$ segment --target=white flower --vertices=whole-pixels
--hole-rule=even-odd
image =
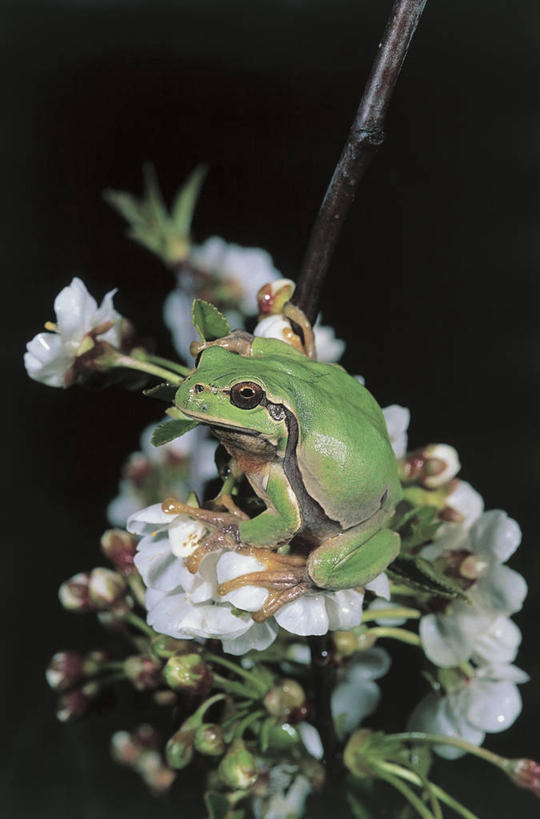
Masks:
[[[516,685],[527,681],[529,676],[515,666],[503,664],[479,667],[472,678],[456,677],[442,696],[432,692],[422,699],[409,719],[408,730],[442,734],[453,737],[459,737],[478,746],[484,741],[485,733],[500,732],[510,727],[521,711],[522,706],[521,697]],[[436,753],[448,759],[456,759],[466,752],[449,745],[435,746]]]
[[[244,315],[254,315],[257,311],[257,293],[263,285],[275,279],[281,278],[281,274],[274,266],[272,258],[268,252],[259,248],[247,248],[233,243],[229,243],[218,237],[210,237],[200,245],[193,247],[189,260],[190,264],[195,268],[209,273],[225,283],[229,283],[232,289],[238,293],[237,307]]]
[[[321,319],[319,316],[313,328],[317,358],[321,362],[331,363],[339,361],[345,351],[346,343],[344,340],[336,338],[334,329],[330,326],[321,324]]]
[[[331,694],[331,709],[338,736],[342,739],[356,728],[363,719],[374,712],[380,700],[381,693],[378,685],[373,681],[385,675],[390,667],[390,657],[384,649],[375,647],[356,654],[348,665],[341,669],[339,682]]]
[[[255,336],[266,338],[275,338],[292,345],[297,349],[302,350],[301,341],[292,329],[290,322],[280,314],[266,316],[258,323],[253,332]],[[346,345],[344,341],[336,338],[333,328],[321,325],[319,318],[313,328],[317,358],[321,362],[331,363],[337,362],[343,354]]]
[[[393,404],[383,409],[383,414],[386,422],[388,433],[392,447],[397,459],[401,458],[405,456],[407,449],[407,431],[410,420],[410,412],[408,408]]]
[[[77,356],[85,352],[85,339],[96,334],[100,338],[114,346],[119,346],[121,341],[121,316],[114,308],[112,302],[115,290],[108,292],[99,307],[79,278],[74,278],[69,286],[65,287],[57,296],[54,303],[56,317],[55,332],[43,332],[36,335],[27,345],[24,361],[27,372],[32,379],[53,387],[64,387],[68,379],[70,370]],[[104,328],[104,332],[99,332],[100,327]]]
[[[200,637],[222,639],[225,652],[242,654],[252,649],[263,650],[273,642],[280,626],[292,633],[303,636],[324,634],[329,630],[350,630],[361,623],[363,592],[351,589],[333,592],[319,591],[310,592],[280,608],[274,616],[261,623],[255,623],[250,614],[262,606],[269,591],[257,586],[245,586],[221,597],[217,592],[218,585],[247,573],[263,570],[264,566],[253,557],[226,550],[213,552],[204,558],[197,574],[191,574],[184,565],[184,558],[190,555],[207,532],[205,526],[183,514],[171,515],[163,512],[159,503],[130,516],[127,526],[129,532],[142,536],[134,561],[147,587],[148,622],[156,631],[178,638]],[[388,596],[388,581],[385,575],[380,575],[365,586],[376,594]]]
[[[175,348],[184,359],[190,360],[189,344],[198,337],[191,323],[191,307],[193,298],[199,296],[215,304],[225,313],[233,329],[244,327],[244,317],[255,315],[257,311],[257,292],[263,285],[281,277],[268,253],[260,248],[247,248],[228,243],[218,237],[211,237],[200,245],[193,246],[186,271],[179,274],[178,287],[167,298],[164,304],[164,321],[172,332]]]
[[[459,600],[451,602],[443,614],[427,614],[420,621],[420,635],[425,653],[431,661],[443,668],[453,667],[472,657],[499,663],[513,660],[520,641],[519,629],[506,618],[519,610],[527,593],[527,584],[521,575],[503,564],[513,553],[521,541],[521,533],[517,523],[500,510],[493,510],[482,515],[470,529],[465,540],[460,540],[457,545],[447,549],[437,541],[423,550],[421,555],[431,560],[444,559],[461,578],[472,583],[466,592],[470,603]]]
[[[298,773],[298,766],[285,763],[280,763],[271,768],[268,775],[268,794],[267,798],[256,797],[253,801],[253,808],[255,819],[295,819],[300,819],[304,814],[305,802],[312,789],[309,780],[303,775]]]

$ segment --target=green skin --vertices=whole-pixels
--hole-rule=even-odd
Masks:
[[[399,552],[400,537],[386,527],[401,496],[396,459],[390,443],[382,411],[368,390],[338,365],[317,362],[280,340],[254,337],[247,355],[239,355],[216,342],[203,350],[196,370],[185,380],[176,393],[175,405],[188,417],[210,426],[239,466],[267,508],[261,514],[238,523],[238,539],[260,555],[264,549],[270,554],[293,539],[308,556],[301,570],[286,565],[287,557],[274,554],[273,571],[258,572],[256,582],[274,589],[300,588],[282,599],[280,605],[312,587],[333,590],[361,587],[383,571]],[[248,409],[234,405],[232,387],[248,381],[247,396],[262,390],[260,403]],[[275,585],[263,581],[271,576]]]

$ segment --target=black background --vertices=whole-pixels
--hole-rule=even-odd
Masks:
[[[2,125],[0,129],[4,215],[1,222],[5,341],[1,349],[5,402],[14,412],[5,422],[4,475],[10,496],[3,509],[2,601],[6,603],[4,663],[7,679],[5,730],[7,815],[16,819],[204,816],[190,771],[167,800],[155,803],[134,776],[109,762],[107,741],[111,731],[145,719],[142,701],[126,691],[115,709],[66,728],[54,722],[54,698],[44,684],[43,669],[55,649],[100,646],[103,633],[92,620],[62,612],[55,589],[69,574],[102,563],[97,551],[107,501],[115,494],[121,461],[136,447],[141,427],[160,416],[159,406],[120,389],[106,393],[60,392],[29,381],[22,368],[23,345],[52,317],[53,296],[78,273],[97,297],[118,285],[117,307],[145,333],[157,336],[163,354],[172,352],[160,308],[173,280],[157,260],[124,238],[122,222],[100,198],[105,186],[140,191],[142,162],[153,159],[168,197],[197,161],[212,167],[194,223],[197,240],[213,234],[270,250],[282,274],[295,277],[310,225],[341,147],[391,3],[379,0],[135,3],[90,2],[1,4]],[[504,508],[522,524],[525,542],[511,562],[530,582],[526,610],[516,618],[525,635],[518,665],[538,675],[539,562],[537,521],[539,332],[537,322],[539,241],[538,52],[540,9],[536,0],[430,0],[403,73],[389,118],[387,141],[366,178],[340,241],[325,294],[324,317],[348,343],[345,366],[362,374],[382,405],[397,402],[412,408],[411,445],[439,439],[459,448],[464,477],[482,492],[488,508]],[[468,759],[437,766],[436,777],[482,817],[537,816],[538,803],[483,763]],[[537,680],[522,687],[525,711],[511,731],[488,738],[488,746],[509,756],[539,756],[540,697]],[[386,687],[381,719],[393,730],[426,689],[407,669],[408,652],[398,652]]]

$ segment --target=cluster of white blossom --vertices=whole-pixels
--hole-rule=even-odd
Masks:
[[[53,387],[69,386],[72,381],[74,363],[76,359],[91,351],[97,338],[119,348],[122,340],[123,319],[113,306],[112,300],[116,290],[107,293],[99,307],[80,279],[75,277],[70,284],[59,293],[54,302],[56,317],[56,323],[47,322],[46,328],[52,332],[40,332],[27,345],[24,361],[27,372],[32,379]]]
[[[422,556],[443,567],[466,586],[467,600],[452,600],[440,613],[428,613],[420,620],[420,636],[425,654],[439,669],[440,690],[427,695],[414,710],[409,722],[409,728],[460,737],[479,745],[483,743],[486,732],[500,732],[511,726],[521,711],[521,698],[516,684],[528,681],[528,675],[513,665],[521,640],[521,632],[509,616],[520,610],[527,592],[526,582],[520,574],[504,565],[519,546],[521,534],[518,524],[500,510],[483,511],[483,499],[470,485],[461,481],[447,499],[450,506],[462,516],[462,521],[444,523],[432,543],[423,549]],[[452,746],[437,746],[439,754],[448,758],[456,758],[464,752]]]
[[[185,562],[209,532],[205,525],[186,515],[164,513],[159,502],[170,494],[185,497],[190,489],[200,494],[206,481],[215,475],[213,456],[215,445],[200,427],[157,449],[150,442],[153,426],[143,432],[139,449],[125,464],[119,494],[108,507],[109,521],[140,537],[134,562],[146,587],[147,623],[157,632],[178,639],[220,639],[227,653],[241,655],[252,649],[263,650],[271,646],[280,629],[301,637],[355,629],[362,623],[364,590],[312,591],[283,606],[262,624],[251,617],[264,603],[269,592],[259,586],[245,586],[220,597],[217,587],[242,575],[265,569],[255,557],[223,549],[205,555],[196,574],[189,571]],[[522,709],[518,685],[529,677],[513,664],[522,637],[511,616],[520,610],[528,590],[524,578],[505,565],[522,540],[519,525],[500,510],[485,511],[482,497],[466,482],[454,479],[460,466],[454,449],[439,444],[437,455],[444,454],[446,467],[426,488],[446,487],[445,507],[451,512],[420,555],[463,586],[468,600],[456,599],[420,618],[419,634],[425,655],[437,669],[434,689],[418,705],[409,719],[409,729],[460,737],[480,746],[486,734],[509,728]],[[266,251],[234,245],[215,237],[193,248],[164,307],[164,318],[172,332],[177,351],[189,361],[189,343],[195,338],[191,322],[191,302],[195,295],[220,303],[234,328],[257,314],[257,293],[262,285],[279,279],[279,274]],[[28,345],[24,363],[31,378],[54,387],[68,386],[77,378],[77,362],[103,343],[119,350],[126,325],[111,303],[115,291],[108,292],[100,307],[77,277],[55,298],[56,324],[49,323]],[[387,672],[391,661],[383,649],[374,648],[358,653],[342,670],[330,703],[338,735],[343,738],[375,709],[381,694],[375,680]],[[272,768],[267,798],[255,803],[256,815],[272,817],[287,811],[301,815],[311,784],[299,769]],[[409,410],[395,404],[382,410],[397,459],[406,457]],[[331,328],[315,325],[315,340],[320,361],[338,361],[345,346]],[[262,319],[254,330],[260,336],[284,338],[284,317],[273,315]],[[298,733],[312,757],[320,758],[323,749],[316,730],[307,723],[297,725]],[[388,579],[383,573],[365,587],[392,606]],[[443,756],[456,759],[464,751],[442,744],[435,749]],[[385,619],[386,626],[401,622]]]
[[[232,654],[243,654],[252,649],[264,650],[276,639],[279,625],[296,636],[321,635],[330,630],[349,630],[361,624],[363,592],[352,589],[333,592],[322,591],[308,594],[281,607],[274,616],[262,623],[256,623],[250,615],[262,606],[268,593],[265,589],[255,586],[246,586],[221,596],[216,592],[219,585],[247,573],[264,570],[264,566],[253,557],[222,549],[205,556],[197,573],[190,573],[185,563],[206,533],[205,525],[182,514],[173,515],[163,512],[160,504],[155,504],[131,516],[128,522],[128,532],[141,536],[135,562],[147,588],[146,601],[149,624],[158,632],[177,638],[216,638],[222,640],[224,650]],[[389,597],[388,581],[384,573],[367,585],[377,595]]]
[[[185,361],[191,361],[189,346],[196,337],[191,321],[191,306],[194,297],[205,298],[220,307],[233,329],[244,328],[246,320],[257,315],[257,293],[262,286],[282,278],[268,252],[258,248],[248,248],[226,242],[218,237],[210,237],[200,245],[193,245],[187,263],[178,274],[177,288],[170,293],[164,304],[164,320],[171,331],[175,348]],[[329,362],[338,361],[345,349],[345,342],[336,338],[333,329],[318,322],[314,328],[315,340],[319,360]],[[255,335],[281,338],[284,324],[290,327],[279,315],[263,318],[254,330]]]

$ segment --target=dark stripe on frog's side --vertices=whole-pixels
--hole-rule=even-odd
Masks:
[[[284,410],[288,432],[287,446],[283,462],[283,469],[297,500],[302,521],[302,532],[296,536],[298,540],[311,544],[317,544],[331,536],[339,533],[341,529],[339,522],[331,519],[326,513],[317,500],[310,496],[305,487],[298,465],[296,452],[298,441],[298,424],[294,415],[283,405],[278,405]]]

